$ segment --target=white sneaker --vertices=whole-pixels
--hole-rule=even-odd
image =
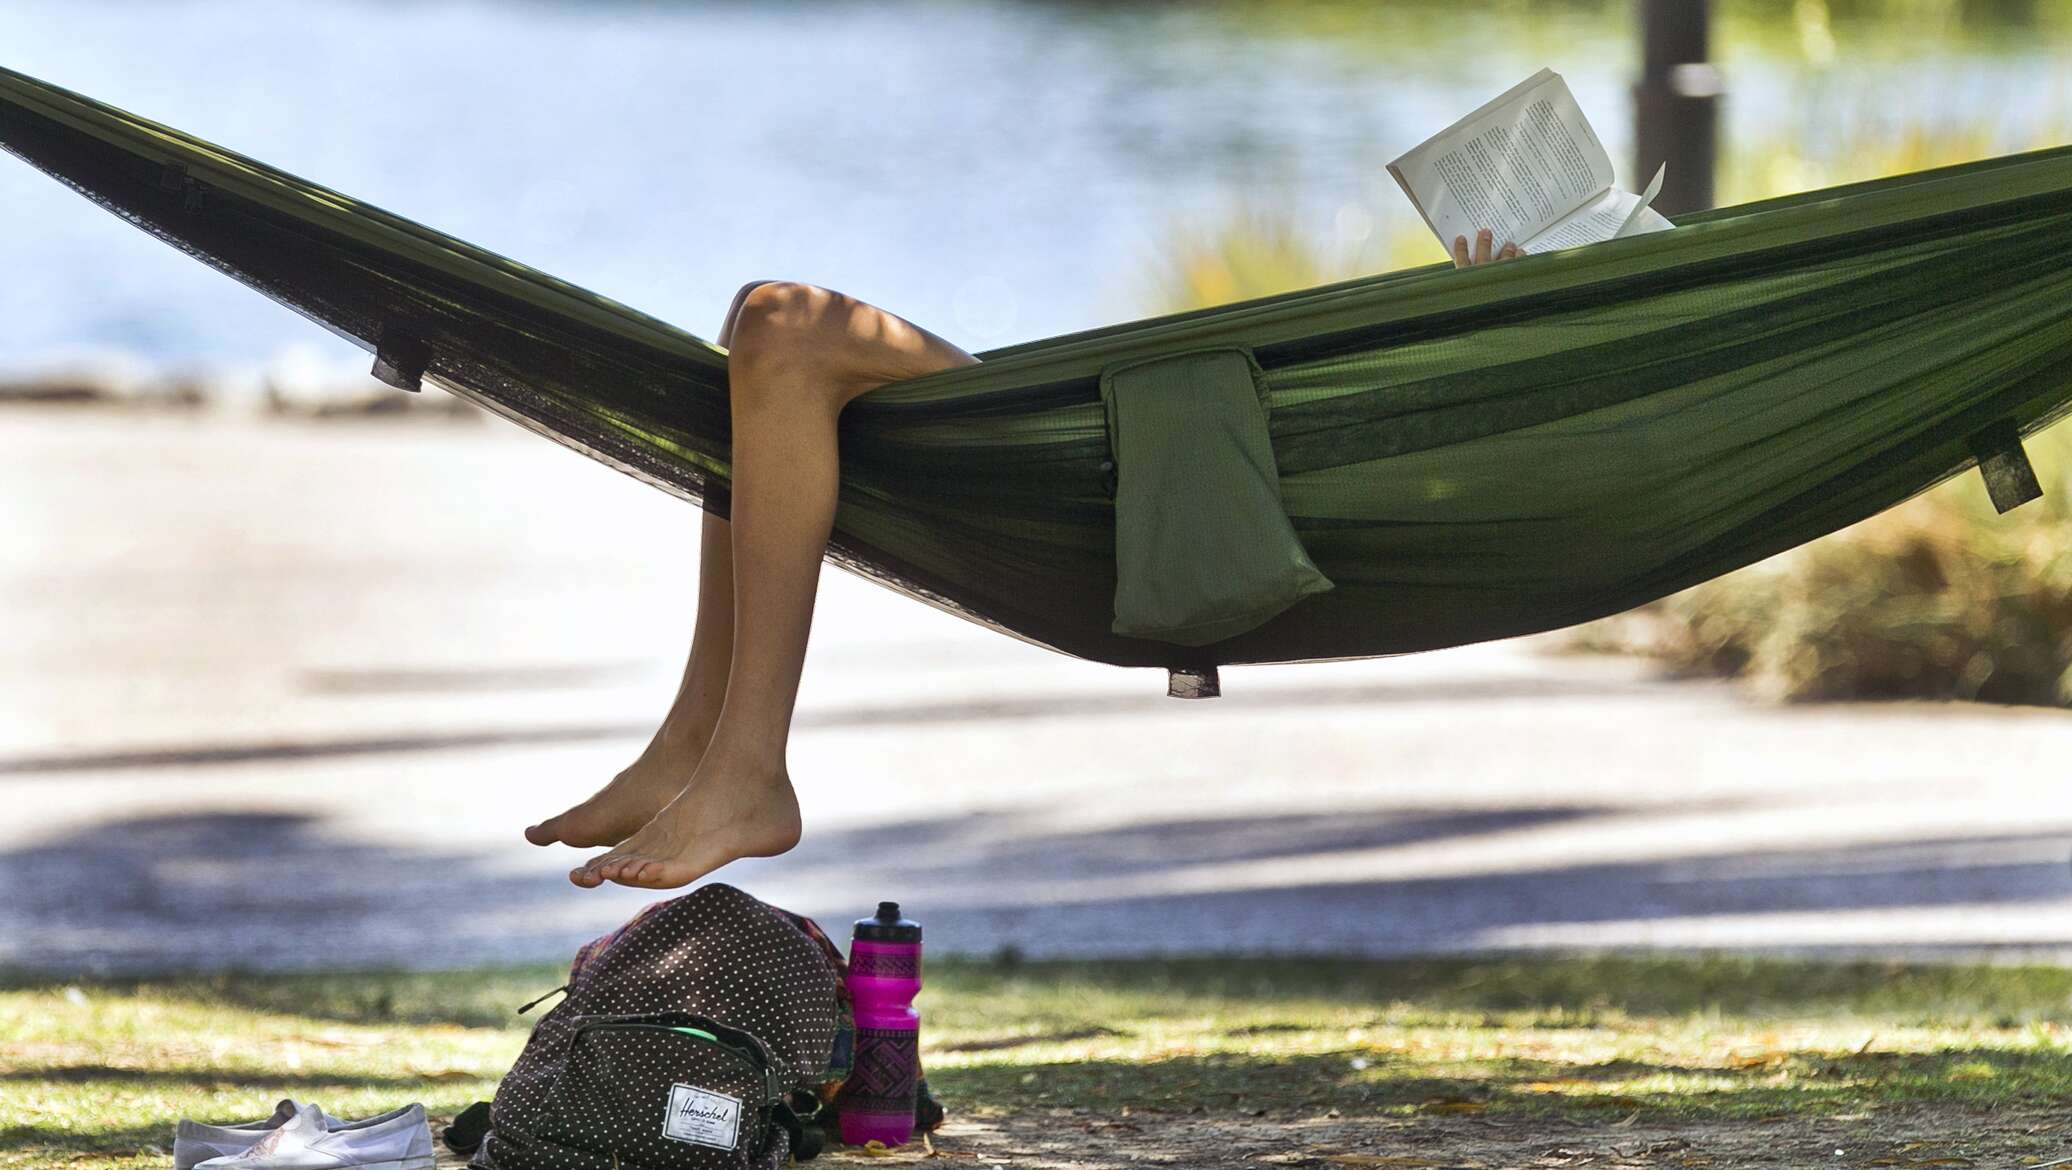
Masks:
[[[293,1100],[283,1099],[269,1118],[256,1121],[218,1126],[183,1120],[178,1123],[173,1150],[173,1170],[192,1170],[205,1160],[243,1152],[263,1138],[267,1132],[280,1127],[295,1116],[299,1106]],[[326,1125],[333,1130],[368,1127],[406,1115],[410,1107],[406,1107],[353,1122],[325,1116]]]
[[[412,1105],[387,1116],[333,1129],[321,1109],[312,1104],[297,1107],[294,1117],[264,1133],[247,1150],[199,1162],[192,1170],[434,1170],[434,1156],[430,1131],[422,1105]]]

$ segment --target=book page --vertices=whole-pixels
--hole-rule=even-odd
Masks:
[[[1622,235],[1634,235],[1669,229],[1674,225],[1643,202],[1641,196],[1614,189],[1605,192],[1584,206],[1521,243],[1521,249],[1531,255],[1606,241]]]
[[[1639,195],[1637,205],[1628,211],[1622,224],[1614,233],[1614,238],[1658,230],[1671,225],[1665,218],[1650,210],[1653,201],[1659,194],[1666,172],[1666,161],[1659,166],[1648,185]],[[1650,214],[1662,227],[1651,226],[1652,221],[1646,219]]]
[[[1388,165],[1443,245],[1487,227],[1497,242],[1521,241],[1543,231],[1607,189],[1614,179],[1609,159],[1560,75],[1545,69]]]

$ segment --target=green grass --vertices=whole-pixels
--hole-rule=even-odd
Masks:
[[[1065,1107],[1142,1114],[1383,1117],[1472,1112],[1520,1117],[1766,1120],[1942,1104],[2011,1106],[2072,1099],[2072,970],[1805,963],[1735,959],[1557,958],[1492,961],[1367,962],[1286,960],[1031,964],[936,962],[922,1001],[930,1082],[956,1113]],[[216,977],[102,983],[0,982],[0,1168],[65,1164],[101,1168],[163,1166],[175,1120],[259,1117],[286,1094],[353,1116],[417,1099],[442,1116],[488,1095],[524,1040],[526,1021],[510,1009],[560,981],[555,969],[463,973]]]

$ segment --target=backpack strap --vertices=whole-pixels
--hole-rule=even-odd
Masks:
[[[479,1101],[464,1109],[442,1132],[442,1140],[454,1153],[464,1156],[472,1155],[487,1136],[491,1127],[491,1102]]]
[[[568,993],[574,984],[572,979],[569,983],[549,991],[521,1006],[516,1009],[517,1014],[523,1015],[555,995]]]
[[[826,1143],[825,1132],[818,1120],[818,1102],[810,1093],[796,1092],[785,1098],[781,1098],[767,1107],[771,1119],[785,1129],[790,1139],[791,1158],[801,1162],[811,1160],[824,1150]]]

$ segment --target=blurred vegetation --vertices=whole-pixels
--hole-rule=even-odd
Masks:
[[[1372,215],[1362,207],[1342,208],[1329,232],[1318,235],[1287,217],[1260,209],[1242,209],[1220,225],[1183,227],[1174,233],[1164,266],[1153,269],[1151,298],[1156,312],[1175,312],[1267,296],[1446,259],[1446,254],[1429,234],[1394,231],[1376,234]]]
[[[2072,30],[2072,0],[1712,0],[1716,44],[1723,60],[1747,50],[1768,54],[1794,47],[1816,62],[1831,59],[1839,43],[1852,52],[1917,52],[1922,41],[1960,36],[1975,41],[2061,36]],[[1223,0],[1204,8],[1243,22],[1263,35],[1316,38],[1416,52],[1468,24],[1488,24],[1524,37],[1630,27],[1634,8],[1632,0],[1492,0],[1464,5],[1456,0],[1395,0],[1383,20],[1370,0]]]
[[[2072,45],[2072,0],[1713,0],[1713,49],[1727,79],[1716,197],[1731,204],[2072,142],[2072,49],[2064,50],[2066,68],[2049,73],[2035,92],[1991,122],[1959,122],[1935,105],[1895,108],[1892,75],[1862,72],[1919,60],[1928,45],[1990,58],[2009,52]],[[1639,61],[1632,0],[1404,0],[1379,14],[1369,0],[1221,0],[1200,10],[1249,38],[1275,37],[1329,45],[1358,67],[1433,71],[1436,46],[1488,43],[1535,61],[1559,62],[1585,45],[1593,56],[1624,56],[1613,67],[1629,74]],[[1243,207],[1214,222],[1182,225],[1171,242],[1168,268],[1154,277],[1150,299],[1159,311],[1180,311],[1447,259],[1377,162],[1375,194],[1313,221],[1270,207]],[[1799,119],[1789,125],[1748,125],[1737,119],[1736,86],[1744,77],[1749,84],[1786,88]],[[1608,130],[1623,130],[1605,110],[1596,117]],[[1614,157],[1623,173],[1631,160]]]

